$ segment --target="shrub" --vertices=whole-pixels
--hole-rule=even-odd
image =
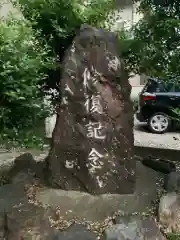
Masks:
[[[45,43],[40,43],[37,39],[37,32],[36,34],[27,21],[23,20],[16,20],[11,17],[6,20],[0,22],[0,125],[1,133],[12,132],[16,135],[23,129],[27,129],[31,127],[44,116],[46,112],[42,100],[43,96],[40,84],[47,76],[46,73],[48,69],[54,67],[54,60],[48,57],[49,49]]]
[[[82,24],[86,23],[92,25],[96,27],[102,26],[106,26],[106,28],[110,28],[115,21],[115,10],[117,5],[115,0],[86,0],[88,1],[80,0],[13,0],[15,5],[20,5],[20,8],[25,18],[31,22],[33,29],[40,30],[41,34],[41,38],[46,40],[53,52],[55,57],[57,57],[58,67],[55,71],[50,71],[48,81],[47,79],[47,84],[49,88],[55,88],[59,83],[60,76],[61,72],[61,62],[63,58],[65,52],[71,44],[74,37]]]
[[[90,24],[94,26],[106,26],[108,29],[114,22],[116,4],[116,0],[91,0],[87,1],[77,0],[12,0],[14,6],[18,6],[27,21],[22,22],[11,20],[1,23],[0,47],[2,48],[0,55],[0,66],[1,70],[0,81],[1,94],[0,101],[0,125],[5,132],[6,137],[13,136],[13,139],[17,139],[17,135],[24,135],[24,142],[36,142],[36,138],[29,139],[29,133],[23,128],[30,129],[33,125],[37,125],[37,121],[41,120],[46,112],[43,105],[42,96],[42,87],[45,83],[50,88],[59,88],[61,69],[61,61],[65,51],[72,42],[72,40],[80,26],[84,23]],[[56,65],[53,63],[56,58]]]
[[[167,235],[167,239],[170,240],[180,240],[180,235],[175,233],[170,233],[168,234]]]

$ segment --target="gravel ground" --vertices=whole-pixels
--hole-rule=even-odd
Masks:
[[[146,124],[144,123],[140,123],[135,117],[134,124],[134,142],[136,146],[151,147],[160,148],[171,149],[180,150],[180,131],[178,132],[169,132],[162,134],[155,134],[148,132],[147,128],[146,130]]]

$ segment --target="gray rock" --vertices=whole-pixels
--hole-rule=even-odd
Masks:
[[[135,217],[129,221],[125,220],[124,223],[118,224],[111,227],[105,230],[102,240],[158,240],[165,240],[164,236],[162,235],[157,226],[155,222],[151,219],[142,219]]]
[[[0,188],[0,213],[3,213],[11,211],[12,207],[16,205],[18,205],[23,202],[28,202],[28,198],[25,193],[24,189],[24,185],[20,184],[14,185],[16,184],[7,184],[1,187]]]
[[[120,212],[120,214],[118,214],[114,220],[114,222],[116,225],[121,224],[129,224],[127,223],[132,222],[142,219],[138,216],[140,215],[133,215],[129,214],[126,212],[127,213]]]
[[[60,189],[67,190],[83,191],[92,194],[103,194],[107,193],[120,194],[129,194],[134,192],[135,186],[135,163],[134,154],[133,117],[133,105],[130,98],[131,87],[128,80],[128,76],[124,69],[123,62],[119,57],[117,38],[115,34],[101,29],[97,29],[90,26],[83,25],[66,54],[63,63],[63,67],[61,83],[61,101],[57,120],[53,134],[51,149],[48,158],[46,159],[49,176],[49,181],[52,186]]]
[[[1,152],[0,157],[0,185],[4,184],[4,182],[9,183],[11,179],[10,176],[10,171],[12,174],[12,177],[14,177],[14,172],[16,176],[17,171],[18,172],[26,172],[26,170],[30,168],[29,166],[29,162],[32,162],[33,160],[32,154],[34,157],[35,162],[40,163],[35,166],[35,171],[37,176],[42,176],[42,164],[44,164],[44,161],[48,154],[48,153],[47,149],[43,150],[44,151],[37,150],[33,150],[31,151],[32,155],[29,153],[24,155],[25,151],[20,151],[16,149],[16,151],[8,151],[4,149],[3,148],[3,152]],[[12,170],[17,163],[17,164],[22,166],[17,168],[16,166],[12,173]],[[27,161],[28,161],[27,167],[26,168],[26,164],[24,164]],[[24,158],[25,159],[24,163],[23,162]],[[17,162],[20,162],[20,165],[19,163]],[[22,162],[21,160],[22,158]],[[16,164],[15,162],[16,160]]]
[[[24,183],[25,184],[30,184],[34,182],[34,179],[35,173],[30,170],[25,171],[27,172],[23,172],[23,171],[18,173],[13,177],[11,179],[11,183],[16,184]]]
[[[58,236],[57,240],[95,240],[97,239],[97,235],[95,233],[88,230],[87,229],[87,228],[81,225],[73,225],[73,226],[66,230],[66,231],[60,233],[59,232],[57,236]]]
[[[174,192],[173,192],[165,195],[160,199],[158,215],[158,219],[160,223],[160,224],[164,229],[165,231],[170,233],[173,232],[180,233],[180,196]]]
[[[165,174],[164,181],[164,187],[167,192],[180,192],[180,172],[171,172],[170,174],[166,175]]]
[[[94,196],[86,193],[75,191],[67,191],[49,188],[44,188],[39,190],[37,194],[37,198],[42,204],[49,205],[55,209],[56,207],[60,207],[62,215],[69,219],[76,217],[81,218],[81,219],[85,218],[89,221],[102,221],[109,216],[112,216],[114,212],[120,211],[129,213],[138,212],[142,213],[147,211],[151,207],[153,202],[156,198],[157,194],[157,186],[156,181],[161,177],[159,173],[144,166],[139,162],[137,162],[136,182],[136,186],[135,193],[127,195],[127,194],[122,195],[118,194],[103,194],[98,196]]]
[[[150,157],[148,158],[143,159],[142,163],[146,166],[156,171],[160,172],[164,174],[168,174],[172,172],[172,171],[176,171],[176,167],[175,163],[174,163],[171,161],[160,159],[154,159]]]
[[[37,239],[40,234],[41,238],[38,239],[49,240],[52,237],[57,235],[55,229],[50,227],[49,216],[54,217],[54,209],[52,212],[51,210],[42,208],[29,203],[28,198],[24,190],[24,185],[20,184],[8,184],[0,187],[0,239],[6,239],[10,240],[21,239],[25,239],[29,240],[33,239]]]
[[[33,156],[29,153],[24,153],[17,157],[13,160],[11,166],[1,169],[0,174],[2,185],[3,185],[2,179],[6,179],[7,183],[21,184],[21,183],[25,184],[26,183],[32,183],[34,178],[36,169],[35,166],[36,162],[34,161]]]
[[[0,212],[0,240],[4,240],[5,239],[6,240],[7,232],[8,232],[6,218],[6,214],[2,212],[1,214]]]
[[[135,193],[127,195],[109,194],[104,194],[96,196],[81,192],[57,190],[44,187],[39,188],[36,194],[36,198],[39,204],[30,204],[29,200],[24,190],[24,184],[21,182],[5,185],[0,188],[0,235],[9,240],[20,239],[25,239],[30,240],[34,239],[53,240],[77,240],[95,240],[96,236],[94,233],[90,232],[81,225],[75,225],[67,229],[62,232],[55,229],[55,226],[60,226],[56,224],[61,224],[60,217],[62,217],[65,221],[72,220],[74,218],[86,219],[88,221],[102,221],[106,218],[113,215],[114,212],[122,210],[122,212],[127,211],[131,213],[135,211],[144,212],[146,208],[151,206],[151,202],[156,196],[156,178],[158,177],[158,173],[145,167],[139,162],[137,162],[136,187]],[[18,171],[24,168],[18,168],[13,172],[17,176]],[[60,208],[60,215],[56,215],[57,207]],[[49,206],[48,208],[43,208],[44,205]]]
[[[27,169],[34,168],[36,164],[36,163],[32,154],[30,153],[25,153],[21,154],[17,157],[15,158],[13,166],[11,170],[12,175],[13,173],[14,172],[19,172]]]
[[[30,240],[34,239],[53,240],[96,240],[96,234],[87,230],[84,226],[79,225],[75,225],[62,231],[57,230],[55,227],[63,228],[64,224],[61,218],[61,214],[59,215],[56,210],[49,207],[44,208],[35,203],[30,203],[26,195],[22,184],[17,185],[14,184],[5,185],[0,188],[0,240],[9,239],[7,240],[23,239]]]
[[[47,208],[47,209],[27,203],[23,203],[13,207],[11,211],[7,213],[7,218],[8,236],[8,240],[23,239],[31,240],[34,239],[40,239],[47,240],[55,238],[57,236],[58,232],[54,227],[51,227],[50,223],[49,218],[53,219],[54,213],[55,212],[52,212],[50,208]]]
[[[14,163],[9,171],[7,171],[8,178],[10,179],[11,183],[16,184],[32,184],[35,180],[37,178],[43,180],[44,176],[43,171],[44,165],[45,163],[41,161],[35,161],[35,160],[32,155],[33,154],[28,153],[24,153],[17,157],[14,161]]]

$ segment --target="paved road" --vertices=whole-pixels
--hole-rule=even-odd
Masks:
[[[152,147],[161,148],[171,149],[180,150],[180,129],[179,132],[169,132],[162,134],[155,134],[149,133],[147,129],[146,128],[146,124],[144,123],[140,123],[135,117],[134,124],[134,131],[135,145],[138,146]]]

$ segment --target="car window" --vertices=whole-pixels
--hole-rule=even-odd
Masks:
[[[180,84],[175,84],[175,88],[174,91],[176,92],[180,92]]]
[[[162,83],[164,87],[166,92],[174,92],[175,90],[175,88],[174,83],[166,82],[164,82]]]
[[[164,82],[166,83],[163,83],[165,88],[166,88],[167,92],[180,92],[180,84],[179,83],[175,83],[171,82],[173,83],[167,82],[169,83]]]
[[[155,81],[149,81],[145,87],[144,89],[144,93],[145,91],[150,93],[157,92],[165,92],[167,91],[165,87],[164,88],[163,84],[160,83]]]

